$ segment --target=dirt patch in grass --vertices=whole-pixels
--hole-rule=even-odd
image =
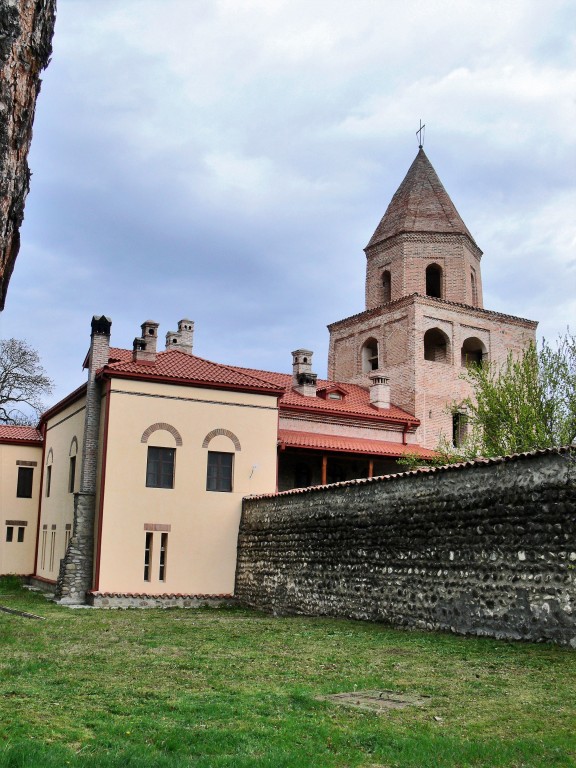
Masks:
[[[329,701],[341,705],[363,710],[381,713],[391,710],[402,709],[411,706],[425,706],[431,704],[431,698],[426,696],[409,695],[389,690],[370,690],[368,691],[358,691],[321,696],[319,700]]]

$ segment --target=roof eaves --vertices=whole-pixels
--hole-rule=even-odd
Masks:
[[[41,447],[43,443],[43,438],[40,436],[36,439],[18,438],[0,437],[0,444],[5,445],[15,445],[35,447]]]
[[[251,386],[248,384],[235,384],[231,382],[214,382],[202,379],[195,379],[191,377],[187,377],[169,376],[148,371],[136,372],[119,370],[109,366],[105,366],[97,372],[97,378],[117,378],[137,380],[193,387],[213,389],[219,389],[229,391],[242,391],[275,396],[279,398],[284,393],[284,389],[262,382],[267,386]]]
[[[402,416],[398,414],[393,416],[376,409],[374,413],[362,411],[348,410],[340,408],[329,409],[324,404],[328,402],[322,399],[323,408],[314,407],[304,404],[300,405],[292,403],[288,404],[280,402],[280,411],[292,411],[302,413],[318,414],[319,413],[342,416],[346,416],[351,418],[360,419],[382,423],[390,423],[405,424],[416,427],[420,425],[420,421],[416,417],[409,414]]]

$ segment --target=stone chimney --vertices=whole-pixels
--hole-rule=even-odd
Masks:
[[[157,333],[159,324],[153,321],[149,320],[144,322],[141,326],[142,336],[134,339],[133,346],[133,361],[152,364],[156,361],[157,347]]]
[[[183,319],[178,322],[178,332],[169,331],[166,335],[166,350],[176,349],[191,355],[193,352],[193,344],[194,322],[188,319]]]
[[[293,360],[293,380],[292,385],[294,390],[303,395],[309,397],[316,397],[316,389],[317,375],[311,371],[313,351],[300,349],[292,352]]]
[[[100,383],[96,379],[96,372],[108,363],[109,355],[111,320],[105,316],[94,316],[91,323],[91,342],[88,360],[88,378],[86,395],[84,432],[80,471],[80,489],[74,496],[74,519],[72,533],[68,547],[62,561],[54,595],[64,604],[85,604],[86,591],[92,588],[94,549],[94,531],[97,487],[98,483],[97,470],[99,443],[100,417],[102,394]]]
[[[390,408],[390,390],[389,379],[380,372],[372,372],[370,375],[371,382],[370,391],[370,403],[377,408],[382,409]]]

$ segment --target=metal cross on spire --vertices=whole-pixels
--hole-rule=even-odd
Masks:
[[[424,137],[425,135],[425,123],[423,126],[421,119],[420,120],[420,125],[419,130],[416,131],[416,135],[418,136],[419,148],[422,149],[424,144],[423,133],[424,131]]]

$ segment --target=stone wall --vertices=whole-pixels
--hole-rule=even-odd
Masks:
[[[576,450],[560,449],[408,473],[245,499],[239,535],[236,595],[241,602],[271,612],[335,616],[386,622],[396,626],[536,641],[547,640],[576,647]]]

